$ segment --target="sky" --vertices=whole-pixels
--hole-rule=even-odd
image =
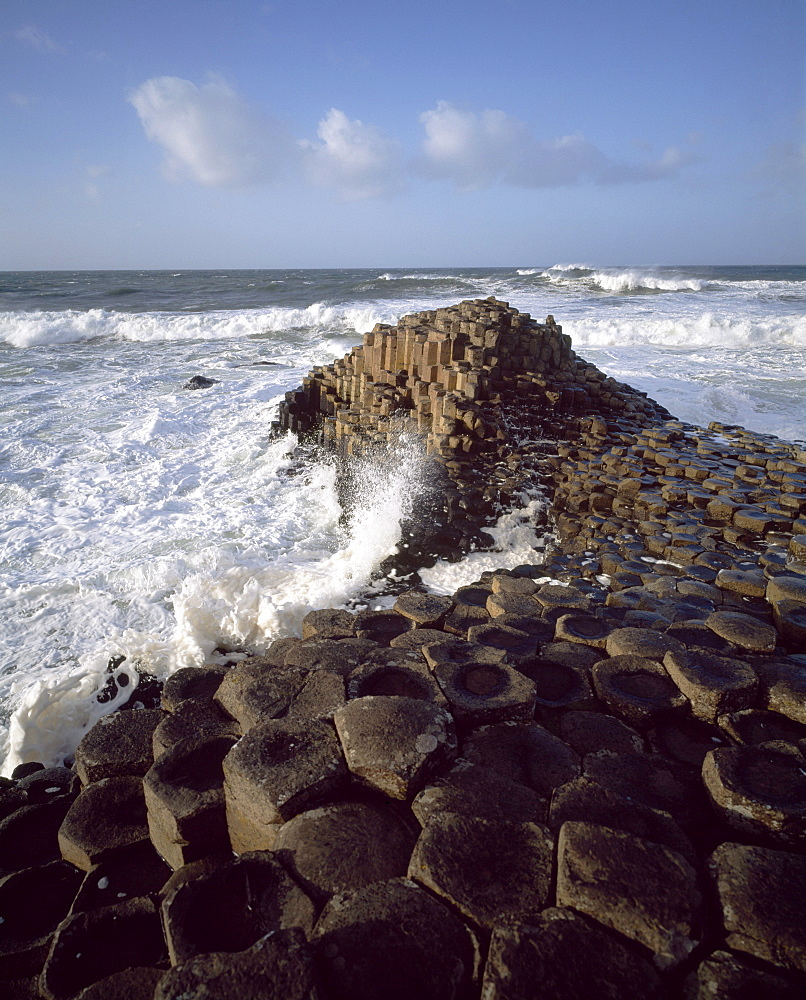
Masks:
[[[561,261],[601,264],[806,264],[804,163],[806,10],[803,0],[517,0],[273,0],[1,0],[0,16],[0,270],[212,268],[547,266]]]

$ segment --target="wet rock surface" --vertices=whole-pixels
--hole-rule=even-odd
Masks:
[[[806,449],[734,426],[686,424],[576,356],[554,320],[539,324],[495,299],[414,316],[375,330],[345,360],[315,371],[280,410],[283,427],[318,437],[344,457],[369,451],[403,432],[419,434],[434,464],[439,504],[432,523],[406,525],[408,573],[432,557],[465,552],[521,487],[543,490],[552,542],[530,564],[488,574],[446,596],[397,585],[394,608],[316,609],[305,615],[300,636],[277,638],[260,656],[239,650],[231,665],[180,670],[163,686],[161,707],[110,714],[85,737],[74,768],[24,764],[0,790],[0,995],[61,998],[299,997],[308,1000],[510,1000],[590,996],[709,1000],[806,996],[806,792]]]

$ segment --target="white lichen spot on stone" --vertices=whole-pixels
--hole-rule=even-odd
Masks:
[[[415,748],[418,753],[425,754],[433,752],[438,747],[438,741],[436,737],[429,733],[419,734],[415,742]]]

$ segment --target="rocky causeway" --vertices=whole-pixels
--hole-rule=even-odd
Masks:
[[[129,707],[101,718],[62,767],[29,762],[0,782],[0,996],[25,1000],[477,1000],[738,1000],[806,997],[806,449],[738,426],[683,424],[652,400],[579,358],[552,316],[542,323],[494,298],[403,317],[396,326],[379,326],[343,360],[315,370],[281,407],[276,427],[344,458],[367,453],[381,461],[400,445],[422,448],[433,474],[428,502],[412,516],[397,562],[411,583],[387,610],[318,609],[305,616],[300,636],[278,638],[262,656],[235,650],[225,664],[181,669]],[[486,530],[523,489],[543,494],[549,546],[528,564],[488,573],[447,597],[418,586],[417,567],[490,541]]]

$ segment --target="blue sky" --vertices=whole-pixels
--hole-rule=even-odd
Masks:
[[[0,10],[0,269],[545,265],[567,261],[599,263],[806,263],[803,167],[805,15],[803,0],[507,0],[328,2],[317,0],[3,0]]]

